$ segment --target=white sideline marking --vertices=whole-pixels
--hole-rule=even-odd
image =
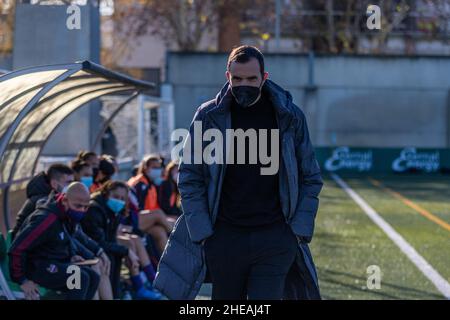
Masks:
[[[336,174],[332,173],[331,176],[342,189],[359,205],[372,221],[382,229],[385,233],[400,249],[423,274],[431,281],[438,291],[442,293],[446,299],[450,299],[450,285],[426,260],[397,232],[364,200],[352,189]]]

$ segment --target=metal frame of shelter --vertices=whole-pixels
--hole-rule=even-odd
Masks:
[[[52,134],[64,120],[74,112],[89,102],[102,96],[120,93],[132,93],[123,103],[99,128],[95,141],[97,143],[111,121],[125,105],[145,91],[156,87],[153,83],[141,81],[107,69],[100,65],[87,61],[68,64],[52,65],[26,68],[4,74],[0,78],[0,189],[4,223],[7,229],[10,227],[9,214],[9,193],[11,188],[22,186],[34,175],[38,161],[45,144]],[[14,298],[8,287],[0,270],[0,285],[7,298]]]

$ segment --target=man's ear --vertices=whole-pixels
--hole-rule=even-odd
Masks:
[[[268,72],[264,72],[263,77],[263,79],[264,81],[268,79],[269,75],[269,73]]]
[[[66,210],[69,209],[68,201],[67,199],[67,195],[64,194],[62,197],[61,202],[64,207]]]
[[[228,70],[225,72],[225,76],[227,80],[227,81],[231,83],[230,79],[231,77],[231,75],[229,71]]]
[[[57,190],[57,183],[56,181],[52,179],[49,183],[51,187],[53,190]]]

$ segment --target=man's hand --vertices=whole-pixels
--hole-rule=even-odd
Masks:
[[[313,237],[305,236],[298,236],[297,234],[297,240],[299,244],[307,244],[311,242],[312,238]]]
[[[102,252],[102,253],[99,257],[103,264],[104,268],[104,273],[108,275],[110,274],[111,263],[109,258],[108,257],[105,252]]]
[[[74,255],[71,259],[71,261],[72,263],[83,262],[85,259],[78,255]]]
[[[20,286],[25,296],[26,301],[27,300],[39,300],[40,298],[38,287],[38,285],[32,281],[31,280],[27,280]]]

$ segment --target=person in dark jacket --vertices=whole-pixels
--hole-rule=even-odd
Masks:
[[[114,298],[120,298],[120,278],[121,262],[122,258],[126,258],[127,265],[131,274],[131,280],[138,299],[148,299],[153,300],[161,298],[161,295],[144,287],[140,274],[140,261],[135,251],[128,247],[118,243],[117,238],[118,228],[128,200],[129,187],[123,182],[109,180],[96,193],[92,194],[88,211],[85,218],[82,222],[83,230],[105,250],[111,261],[111,281],[113,288]]]
[[[75,162],[77,160],[78,160],[86,162],[93,170],[93,176],[94,178],[97,174],[99,166],[100,159],[98,155],[94,152],[93,151],[81,150],[77,155]]]
[[[116,171],[116,169],[114,161],[110,156],[103,155],[100,157],[98,169],[94,169],[94,179],[93,183],[90,188],[90,192],[93,193],[99,190],[102,186],[104,184],[108,181],[110,181],[112,176],[113,176]]]
[[[51,200],[40,206],[26,219],[19,230],[9,250],[10,262],[10,272],[12,280],[20,284],[21,288],[24,292],[26,299],[40,299],[36,284],[51,289],[63,291],[67,299],[74,300],[89,300],[94,298],[98,288],[100,279],[98,274],[91,268],[86,266],[74,267],[76,263],[89,259],[92,251],[99,256],[103,253],[99,246],[84,235],[81,230],[76,230],[76,226],[85,214],[89,204],[89,193],[81,183],[74,183],[69,186],[66,193],[61,194],[56,201]],[[69,287],[72,274],[78,277],[79,286]],[[73,237],[78,232],[77,238],[83,247],[76,244]],[[88,251],[79,248],[89,248]]]
[[[113,300],[113,294],[109,276],[110,274],[110,261],[103,249],[99,244],[86,235],[82,229],[80,222],[86,215],[78,215],[79,220],[71,219],[70,223],[67,224],[67,231],[72,237],[74,246],[81,257],[86,260],[91,260],[97,257],[99,258],[99,262],[92,266],[92,269],[95,270],[100,277],[98,291],[92,300]],[[85,184],[77,183],[73,183],[68,186],[68,191],[71,189],[78,189],[78,192],[88,196],[89,191]],[[65,196],[64,192],[56,195],[56,201],[58,201]],[[51,202],[51,199],[47,200]]]
[[[176,220],[182,213],[180,202],[180,196],[179,191],[177,186],[178,172],[178,162],[171,161],[165,168],[164,180],[161,184],[158,191],[158,197],[160,206],[163,211],[167,215],[171,218]]]
[[[215,98],[204,103],[198,108],[190,127],[189,134],[194,139],[186,139],[179,169],[178,187],[180,191],[183,213],[177,221],[159,265],[154,287],[171,299],[194,299],[198,293],[208,271],[213,285],[212,299],[320,299],[317,274],[308,244],[313,236],[315,220],[319,203],[319,194],[323,185],[320,170],[310,138],[306,117],[300,108],[294,104],[290,93],[269,79],[264,67],[264,57],[256,47],[241,46],[230,52],[226,73],[227,81]],[[217,134],[223,143],[216,143],[213,149],[204,136],[213,132]],[[212,160],[212,150],[220,161]],[[235,142],[237,137],[242,142],[239,147]]]
[[[31,213],[35,211],[37,202],[41,200],[43,204],[52,192],[59,193],[74,180],[73,172],[70,167],[63,164],[52,164],[46,172],[42,172],[33,177],[27,185],[26,190],[27,200],[17,214],[16,223],[13,229],[12,237],[14,238],[24,221]]]
[[[43,204],[48,201],[56,200],[63,190],[74,180],[78,181],[81,180],[86,186],[90,185],[82,178],[88,177],[88,181],[93,178],[88,175],[92,175],[92,170],[88,163],[81,160],[76,160],[71,164],[71,168],[63,164],[52,164],[46,172],[42,172],[33,178],[27,186],[27,194],[29,198],[20,211],[18,215],[16,224],[13,230],[13,238],[25,220],[36,208],[36,203]],[[110,264],[105,254],[98,264],[93,267],[101,276],[99,288],[99,298],[103,300],[110,300],[112,297],[112,290],[109,281],[109,266]],[[95,257],[96,250],[93,251],[90,245],[94,241],[86,241],[86,238],[78,224],[72,238],[80,251],[83,252],[83,258],[88,259]]]
[[[93,176],[93,170],[89,163],[83,160],[77,159],[71,162],[71,169],[73,170],[74,174],[74,180],[83,183],[88,189],[89,190],[91,186],[92,186],[94,181]]]

